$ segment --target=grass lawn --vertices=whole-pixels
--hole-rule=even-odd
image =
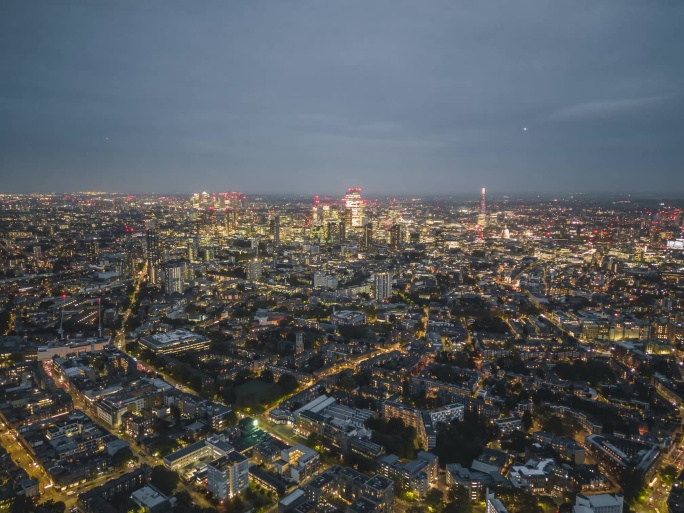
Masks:
[[[261,411],[264,406],[272,403],[279,399],[282,395],[282,389],[275,383],[267,383],[258,379],[253,379],[235,388],[236,396],[236,405],[243,407],[248,407],[253,411],[257,410]]]

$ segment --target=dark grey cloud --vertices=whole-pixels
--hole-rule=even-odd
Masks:
[[[683,44],[684,4],[674,1],[605,0],[601,1],[492,0],[479,2],[377,0],[337,1],[121,1],[108,2],[8,0],[0,4],[0,192],[92,190],[178,192],[237,189],[252,192],[334,193],[355,185],[375,193],[464,193],[486,185],[492,192],[623,191],[684,191],[684,102]]]

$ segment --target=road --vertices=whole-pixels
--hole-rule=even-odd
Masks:
[[[134,291],[131,296],[131,300],[127,309],[122,316],[121,332],[115,336],[115,344],[121,351],[125,351],[125,326],[131,314],[131,308],[135,303],[141,287],[142,282],[147,273],[147,263],[146,261],[143,268],[138,274],[134,283]]]
[[[672,486],[663,482],[658,474],[647,486],[647,494],[643,501],[635,507],[637,513],[655,512],[659,512],[663,513],[668,511],[667,504],[667,500]],[[681,446],[673,452],[672,457],[664,460],[660,468],[662,468],[668,465],[673,465],[677,470],[677,476],[684,470],[684,446]]]
[[[59,500],[61,494],[55,492],[49,477],[42,467],[17,440],[15,431],[9,429],[3,422],[0,437],[0,442],[17,465],[28,473],[30,477],[38,479],[41,495],[47,500],[52,499]]]

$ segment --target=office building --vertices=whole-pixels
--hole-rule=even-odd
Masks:
[[[208,349],[211,344],[210,340],[198,334],[182,329],[146,336],[140,339],[141,344],[153,351],[156,354],[179,354],[187,352],[197,352]]]
[[[485,193],[486,191],[484,186],[481,190],[481,200],[480,207],[478,215],[478,225],[481,227],[486,227],[488,223],[486,208]]]
[[[363,230],[363,234],[361,244],[361,250],[368,251],[371,247],[373,243],[373,230],[372,223],[369,222],[364,225]]]
[[[399,250],[403,246],[406,232],[406,229],[404,225],[398,223],[394,223],[390,229],[390,238],[389,245],[392,250]]]
[[[349,211],[349,227],[361,227],[363,218],[363,207],[364,203],[361,197],[361,188],[349,188],[344,198],[344,203],[345,209]]]
[[[270,223],[269,229],[270,231],[270,235],[275,245],[280,245],[280,222],[281,220],[279,215],[276,215],[271,218]]]

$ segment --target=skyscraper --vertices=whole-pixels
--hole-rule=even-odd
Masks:
[[[327,238],[328,242],[335,244],[340,242],[340,226],[343,226],[343,224],[336,221],[331,221],[327,223]]]
[[[349,226],[354,227],[361,227],[363,218],[363,201],[361,197],[361,188],[349,188],[344,198],[345,209],[349,209],[349,218],[350,222]]]
[[[376,273],[374,279],[374,295],[375,299],[379,301],[383,301],[388,298],[392,296],[392,275],[388,272],[383,272],[381,273]]]
[[[280,245],[280,215],[275,215],[270,221],[270,233],[275,245]]]
[[[187,243],[187,259],[192,263],[198,262],[198,242],[195,238],[191,238]]]
[[[402,245],[404,240],[405,232],[405,228],[401,223],[396,223],[391,226],[390,231],[390,248],[394,250],[398,250]]]
[[[183,287],[186,270],[186,262],[174,262],[165,265],[164,270],[164,290],[166,294],[170,295],[174,293],[183,293]]]
[[[247,268],[247,276],[250,281],[257,281],[261,279],[262,273],[262,265],[260,261],[256,260],[253,260],[248,263]]]
[[[161,262],[161,257],[159,249],[159,245],[155,222],[151,221],[148,225],[146,233],[146,255],[148,266],[148,274],[150,283],[155,284],[159,283],[161,279],[159,266]]]
[[[346,207],[343,212],[343,221],[344,225],[348,227],[352,227],[352,209],[348,207]]]
[[[123,271],[124,276],[131,278],[135,275],[136,268],[135,267],[135,246],[133,242],[129,241],[126,245],[124,252]]]
[[[362,241],[361,245],[363,250],[368,250],[372,246],[373,240],[373,229],[372,224],[369,222],[364,225],[363,230],[363,234]]]
[[[486,203],[485,199],[485,195],[486,191],[485,187],[482,187],[481,192],[481,200],[479,213],[478,218],[478,225],[481,227],[486,227],[487,225]]]
[[[97,262],[99,259],[99,243],[97,239],[94,239],[86,241],[86,249],[89,261],[93,263]]]

